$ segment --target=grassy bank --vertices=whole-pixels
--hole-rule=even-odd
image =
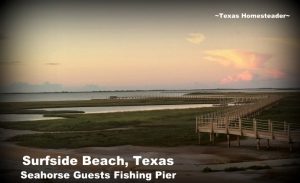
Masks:
[[[102,147],[113,146],[126,145],[149,146],[159,146],[166,147],[188,145],[196,145],[197,139],[193,128],[180,128],[183,126],[173,127],[162,126],[158,127],[144,128],[139,128],[124,130],[118,130],[97,132],[79,133],[69,133],[53,134],[49,133],[37,134],[25,135],[14,137],[9,140],[23,146],[27,146],[43,148],[68,148],[91,147]],[[203,135],[202,140],[208,142],[208,135]]]
[[[192,125],[193,129],[195,122],[195,116],[204,113],[210,112],[214,110],[214,108],[196,108],[192,109],[187,109],[165,110],[146,111],[128,112],[109,113],[93,114],[68,114],[54,115],[59,116],[66,117],[65,119],[47,120],[39,121],[17,122],[1,122],[0,125],[1,128],[5,128],[25,130],[44,131],[49,131],[53,132],[58,131],[80,131],[101,130],[124,127],[154,128],[155,127],[175,127],[179,126],[183,127]]]
[[[14,129],[23,129],[41,131],[47,132],[60,131],[60,133],[49,133],[25,135],[17,136],[9,140],[21,145],[45,148],[71,148],[93,146],[110,146],[123,145],[160,146],[170,146],[189,145],[197,143],[197,137],[195,134],[195,116],[204,113],[214,110],[213,108],[202,108],[200,109],[161,110],[157,111],[129,112],[118,113],[96,114],[70,114],[65,116],[70,118],[63,119],[39,121],[40,122],[12,122],[0,123],[0,127]],[[204,140],[208,137],[204,134],[203,138]],[[69,131],[76,131],[71,133],[66,133]],[[126,130],[120,129],[118,128],[127,128]],[[115,131],[111,129],[117,128]]]

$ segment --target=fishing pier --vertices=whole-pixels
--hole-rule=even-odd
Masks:
[[[232,146],[231,145],[231,140],[234,135],[237,141],[237,146],[240,146],[240,138],[243,137],[255,138],[257,142],[257,149],[259,150],[261,146],[260,140],[264,138],[267,142],[267,148],[271,147],[270,146],[270,140],[276,140],[283,141],[289,143],[290,152],[292,150],[294,142],[299,142],[300,136],[300,125],[293,123],[289,123],[285,121],[279,121],[256,119],[255,117],[263,111],[273,106],[278,104],[278,101],[283,97],[275,95],[271,95],[252,102],[248,104],[232,106],[219,111],[210,113],[200,116],[196,116],[196,132],[198,135],[199,144],[201,144],[201,133],[209,133],[211,143],[215,145],[215,138],[217,134],[226,134],[227,136],[228,147]]]

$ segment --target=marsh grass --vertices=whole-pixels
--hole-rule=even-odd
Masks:
[[[65,119],[25,122],[13,122],[0,123],[0,127],[4,128],[30,130],[48,132],[48,133],[24,135],[13,137],[8,141],[13,141],[20,145],[44,148],[71,148],[95,146],[108,146],[127,145],[150,146],[168,146],[195,145],[197,142],[197,137],[195,134],[195,116],[204,113],[214,110],[213,108],[201,108],[197,109],[188,109],[168,110],[129,112],[112,113],[102,114],[67,114],[62,116],[69,117]],[[203,143],[208,142],[208,135],[202,134]],[[126,128],[126,130],[113,130],[113,129]],[[219,136],[219,139],[224,138]]]

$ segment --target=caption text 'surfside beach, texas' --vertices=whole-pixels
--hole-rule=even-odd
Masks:
[[[0,115],[1,179],[10,182],[209,182],[243,182],[247,183],[292,182],[299,178],[300,105],[299,80],[299,29],[297,25],[299,18],[293,3],[278,1],[143,1],[127,1],[14,1],[4,4],[2,12],[1,49],[5,52],[0,56],[1,74]],[[95,159],[91,164],[87,163],[89,158]]]

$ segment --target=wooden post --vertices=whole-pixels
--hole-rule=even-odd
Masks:
[[[260,140],[261,139],[257,138],[257,150],[260,150]]]
[[[196,117],[196,130],[195,128],[197,134],[198,130],[198,117]]]
[[[227,134],[228,147],[229,149],[230,147],[230,136],[231,135]]]
[[[239,127],[240,135],[242,135],[242,126],[241,117],[239,117]]]
[[[273,132],[271,120],[269,118],[268,123],[268,131],[271,137],[272,140],[273,138]],[[268,138],[267,140],[267,149],[271,148],[270,147],[270,143]]]
[[[201,133],[199,131],[198,136],[198,143],[200,146],[201,142]]]
[[[241,136],[237,135],[237,144],[239,148],[240,146],[240,137]]]
[[[256,129],[257,131],[256,125],[256,121],[254,117],[253,119],[253,130],[256,137],[257,139],[257,132]]]
[[[210,141],[213,145],[214,143],[214,134],[213,125],[213,121],[211,121],[211,128],[210,137]]]
[[[228,119],[229,118],[225,117],[225,121],[226,133],[227,135],[229,133],[228,128]]]
[[[270,122],[270,127],[272,138],[273,140],[274,138],[273,125],[271,121]]]

